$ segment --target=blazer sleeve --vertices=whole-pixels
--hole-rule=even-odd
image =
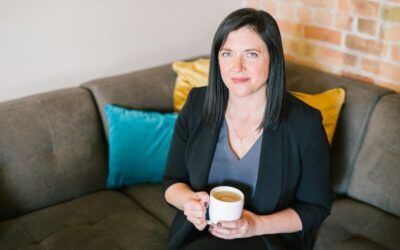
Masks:
[[[170,146],[169,153],[168,153],[166,166],[163,177],[163,184],[164,192],[170,186],[178,182],[189,183],[189,179],[186,165],[185,160],[186,149],[188,141],[189,133],[189,126],[191,105],[192,95],[193,91],[191,91],[183,107],[178,116],[176,121],[173,135]]]
[[[296,196],[296,202],[292,207],[298,214],[302,222],[303,229],[302,233],[316,230],[330,213],[331,207],[330,170],[329,145],[325,131],[322,122],[322,118],[319,111],[313,110],[310,117],[304,126],[305,130],[302,136],[300,148],[301,152],[301,164],[302,168]]]

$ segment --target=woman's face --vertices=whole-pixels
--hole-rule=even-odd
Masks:
[[[248,27],[242,27],[240,29],[230,32],[225,43],[221,48],[218,56],[220,69],[222,78],[226,86],[229,90],[230,95],[234,95],[240,97],[249,96],[253,94],[263,92],[265,93],[266,83],[269,73],[269,54],[265,43],[255,31]]]

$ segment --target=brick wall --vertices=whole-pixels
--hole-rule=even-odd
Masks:
[[[310,66],[328,72],[362,80],[370,83],[388,87],[400,93],[400,0],[242,0],[243,7],[251,7],[265,10],[277,19],[283,38],[285,56],[287,60]]]

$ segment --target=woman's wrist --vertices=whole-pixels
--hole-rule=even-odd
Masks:
[[[172,205],[176,207],[178,209],[182,211],[183,211],[184,207],[184,203],[189,200],[189,199],[194,197],[195,193],[190,188],[187,184],[183,183],[175,183],[167,189],[167,191],[165,195],[166,200]]]
[[[269,215],[257,215],[256,226],[256,235],[259,235],[270,234],[269,230],[270,226],[271,223],[269,219]]]

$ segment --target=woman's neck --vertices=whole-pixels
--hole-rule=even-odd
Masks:
[[[247,121],[257,119],[262,119],[264,115],[266,103],[266,93],[258,92],[253,95],[242,97],[235,96],[230,94],[228,101],[227,111],[232,118],[236,120],[243,121]]]

